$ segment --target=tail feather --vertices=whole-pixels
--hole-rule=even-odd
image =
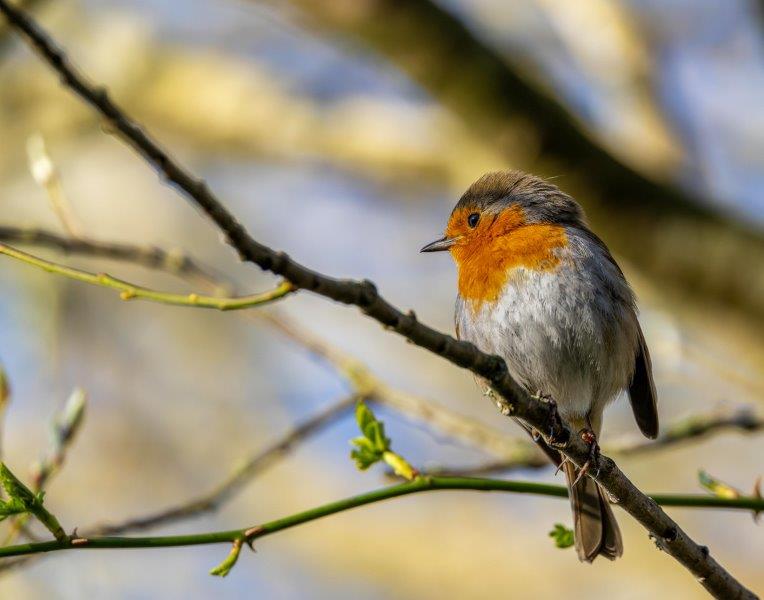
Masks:
[[[576,467],[570,463],[565,463],[564,468],[569,488],[571,504],[573,513],[575,545],[580,561],[591,562],[600,555],[612,560],[621,556],[623,552],[623,546],[620,531],[604,491],[600,487],[594,480],[588,477],[583,477],[573,486],[577,473]]]

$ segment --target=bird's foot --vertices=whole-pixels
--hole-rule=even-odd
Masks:
[[[572,485],[576,485],[589,471],[592,465],[597,463],[600,451],[596,436],[591,429],[582,429],[579,433],[582,440],[589,445],[589,454],[587,459],[580,469],[576,478]]]

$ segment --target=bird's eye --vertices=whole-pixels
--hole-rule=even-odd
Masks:
[[[478,223],[480,218],[480,214],[478,213],[473,213],[469,215],[467,219],[467,223],[470,228],[474,228],[476,227]]]

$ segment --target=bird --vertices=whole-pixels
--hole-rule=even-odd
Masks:
[[[487,173],[469,186],[452,211],[443,237],[423,247],[420,252],[449,251],[456,264],[458,288],[455,310],[456,338],[473,343],[481,351],[503,357],[510,375],[529,393],[555,402],[559,417],[597,453],[605,407],[626,389],[634,416],[641,433],[651,440],[658,435],[657,397],[649,351],[638,320],[635,295],[605,243],[591,231],[580,204],[550,181],[521,171],[511,170]],[[614,560],[623,554],[622,537],[606,491],[587,473],[588,463],[579,468],[551,447],[528,424],[520,423],[566,475],[573,517],[575,547],[580,561],[591,562],[599,555]]]

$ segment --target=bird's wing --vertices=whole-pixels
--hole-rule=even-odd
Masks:
[[[653,439],[657,437],[659,428],[657,408],[657,396],[652,371],[650,355],[641,329],[638,324],[639,345],[637,350],[634,374],[628,390],[632,410],[641,432],[647,437]]]
[[[628,390],[633,413],[641,431],[646,437],[653,439],[657,437],[659,429],[659,424],[657,410],[657,395],[653,379],[651,359],[641,328],[637,322],[639,342],[635,360],[635,368],[633,377]],[[581,229],[591,240],[602,248],[607,259],[613,264],[620,274],[625,279],[623,272],[611,254],[603,241],[586,227]]]

